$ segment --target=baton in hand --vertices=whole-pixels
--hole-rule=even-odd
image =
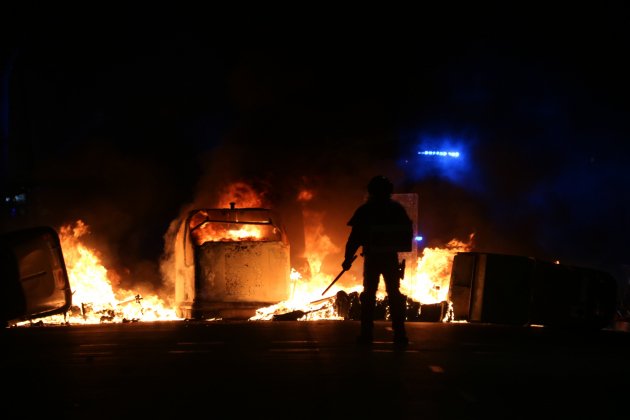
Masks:
[[[328,286],[322,293],[322,297],[333,285],[343,274],[343,273],[348,270],[343,269],[336,277]],[[354,262],[354,261],[357,257],[357,255],[355,254],[352,259],[351,261]]]

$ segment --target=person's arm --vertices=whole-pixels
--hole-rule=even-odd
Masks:
[[[341,267],[345,270],[349,270],[355,258],[354,257],[358,250],[365,242],[365,204],[356,209],[354,213],[348,222],[347,225],[351,227],[351,231],[346,242],[344,256],[344,260]]]
[[[345,259],[351,259],[356,253],[361,245],[361,241],[359,239],[359,234],[357,233],[357,229],[353,229],[351,232],[345,247]]]
[[[346,243],[344,256],[344,260],[342,263],[342,268],[346,271],[350,269],[354,260],[354,257],[358,250],[361,245],[360,235],[357,228],[353,228],[350,234]]]

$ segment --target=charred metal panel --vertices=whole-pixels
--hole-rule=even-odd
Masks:
[[[289,284],[287,274],[290,270],[288,248],[286,244],[279,242],[249,242],[215,243],[210,242],[196,248],[196,276],[199,282],[197,286],[198,295],[205,300],[214,301],[263,302],[278,302],[288,298]]]

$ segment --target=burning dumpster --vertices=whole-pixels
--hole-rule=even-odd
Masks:
[[[289,299],[290,286],[290,248],[285,231],[271,210],[263,208],[236,208],[233,202],[229,208],[198,209],[189,212],[186,218],[182,221],[176,237],[175,252],[176,278],[175,291],[177,316],[190,319],[222,318],[227,319],[247,319],[254,315],[258,308],[271,305]]]

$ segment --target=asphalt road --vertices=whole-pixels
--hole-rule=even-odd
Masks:
[[[185,321],[89,325],[19,327],[2,329],[1,402],[7,418],[135,418],[286,418],[290,419],[365,418],[507,419],[558,416],[562,418],[627,418],[630,414],[630,333],[616,330],[585,331],[469,323],[408,322],[410,345],[404,351],[393,347],[388,321],[377,322],[375,344],[367,349],[354,345],[358,321],[321,321]]]

